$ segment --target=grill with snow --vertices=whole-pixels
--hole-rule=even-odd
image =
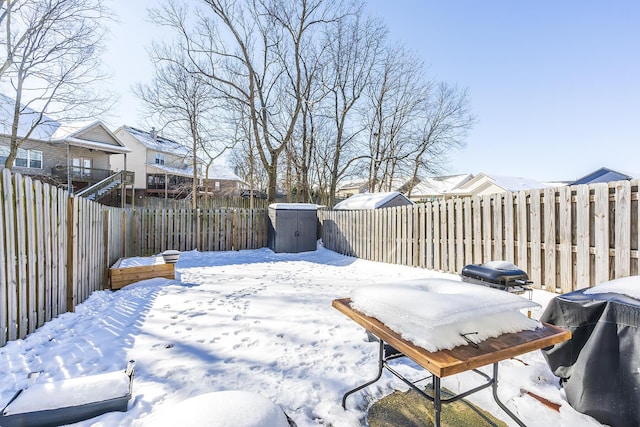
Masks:
[[[448,349],[467,344],[465,337],[477,343],[491,337],[496,337],[505,333],[536,329],[541,324],[522,314],[518,310],[540,306],[520,296],[489,288],[446,279],[429,279],[365,286],[351,291],[352,307],[371,317],[376,318],[405,339],[429,351]]]

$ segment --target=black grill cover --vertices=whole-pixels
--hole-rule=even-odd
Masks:
[[[569,404],[575,409],[613,427],[640,427],[640,301],[618,293],[594,294],[584,294],[584,290],[558,296],[550,301],[540,320],[571,330],[573,336],[570,340],[542,350],[544,356],[553,373],[561,378]]]

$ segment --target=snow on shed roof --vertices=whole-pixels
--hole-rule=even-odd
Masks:
[[[318,206],[316,204],[304,203],[274,203],[269,205],[269,209],[284,210],[317,210]]]
[[[408,204],[415,204],[400,192],[382,192],[380,193],[362,193],[354,195],[334,206],[334,210],[347,210],[370,209],[377,209],[383,207],[387,203],[397,197],[404,198]]]

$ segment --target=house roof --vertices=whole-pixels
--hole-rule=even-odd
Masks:
[[[435,177],[428,177],[421,180],[411,191],[412,196],[417,197],[424,195],[434,195],[443,194],[464,183],[473,178],[473,174],[458,174],[460,175],[455,175]]]
[[[479,173],[471,179],[457,186],[449,191],[448,194],[455,195],[472,195],[481,193],[488,190],[493,186],[505,192],[516,192],[522,190],[528,190],[545,188],[550,187],[545,184],[528,178],[494,175],[490,175],[483,173]]]
[[[407,203],[405,204],[415,204],[400,192],[381,192],[379,193],[362,193],[354,195],[334,206],[334,210],[348,210],[371,209],[377,209],[382,207],[387,203],[397,197],[403,198]]]
[[[157,135],[154,130],[150,132],[145,131],[126,125],[120,126],[138,141],[146,147],[151,150],[175,155],[181,157],[191,156],[191,151],[183,145],[173,140]]]
[[[487,175],[494,180],[495,184],[511,192],[516,192],[522,190],[526,190],[539,189],[548,187],[547,185],[541,182],[527,178],[496,175]]]
[[[156,164],[152,163],[148,163],[146,166],[149,171],[153,173],[157,173],[188,177],[192,177],[194,176],[192,167],[180,168],[173,167],[165,165]]]
[[[20,113],[17,136],[24,139],[29,133],[28,139],[33,140],[50,142],[67,143],[73,146],[82,147],[101,151],[111,154],[118,154],[127,153],[131,151],[114,135],[102,121],[98,120],[87,122],[60,122],[30,108],[23,105]],[[0,134],[11,135],[11,124],[14,114],[13,110],[15,101],[4,94],[0,94]],[[89,134],[98,130],[104,137],[102,141],[97,140]],[[109,143],[103,141],[108,139]]]
[[[339,191],[350,190],[354,189],[359,191],[367,188],[369,183],[368,180],[359,179],[357,180],[348,180],[342,181],[341,185],[338,188]]]
[[[245,181],[226,167],[222,165],[217,164],[213,164],[209,166],[207,173],[207,179],[214,180],[221,180],[234,181],[245,182]]]
[[[637,178],[640,178],[640,174],[617,171],[603,167],[591,173],[580,178],[572,183],[571,185],[576,185],[598,183],[610,182],[612,181],[629,180]]]

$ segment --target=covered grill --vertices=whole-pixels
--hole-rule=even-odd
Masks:
[[[472,283],[486,286],[518,294],[529,292],[529,297],[532,290],[531,286],[533,282],[529,280],[527,273],[520,269],[512,263],[505,261],[493,261],[485,264],[470,264],[465,266],[462,270],[461,277],[464,282]]]

